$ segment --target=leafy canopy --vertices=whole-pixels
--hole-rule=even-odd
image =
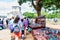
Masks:
[[[58,13],[53,13],[49,14],[46,12],[42,12],[42,15],[47,15],[44,17],[49,18],[60,18],[60,12]],[[23,15],[29,18],[36,18],[37,17],[37,13],[35,11],[34,13],[30,12],[27,12],[23,13]]]
[[[40,8],[41,6],[44,7],[46,9],[52,7],[54,7],[55,6],[56,9],[60,9],[60,0],[41,0],[40,4]],[[19,5],[20,5],[28,1],[30,1],[31,3],[32,0],[22,0],[18,0]],[[37,1],[39,0],[34,0],[32,1]],[[53,5],[54,5],[54,6],[53,6]]]
[[[29,18],[36,18],[37,16],[37,14],[36,13],[26,12],[24,13],[23,14],[23,15]]]

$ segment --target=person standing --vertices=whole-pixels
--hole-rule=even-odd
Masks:
[[[13,38],[13,30],[14,32],[13,25],[14,17],[13,17],[9,20],[9,24],[8,24],[11,34],[11,38]]]
[[[53,21],[54,21],[54,24],[57,24],[58,21],[55,17]]]
[[[22,38],[23,40],[25,35],[24,34],[24,20],[22,18],[20,24],[22,34]]]
[[[24,34],[26,38],[27,29],[28,23],[26,17],[24,19]]]
[[[1,18],[0,21],[0,30],[3,29],[3,24]]]
[[[8,28],[8,25],[9,19],[6,19],[6,25]]]
[[[17,40],[20,40],[21,36],[21,34],[20,29],[21,31],[20,27],[21,29],[19,22],[20,18],[18,17],[16,17],[13,23],[14,31],[14,35],[15,39],[18,38]]]

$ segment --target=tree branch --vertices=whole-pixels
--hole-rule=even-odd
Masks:
[[[36,5],[34,4],[34,0],[31,0],[32,2],[33,7],[36,9]]]

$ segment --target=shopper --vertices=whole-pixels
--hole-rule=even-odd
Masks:
[[[26,38],[27,29],[28,23],[26,17],[24,19],[24,34]]]
[[[11,33],[11,40],[13,37],[13,30],[14,32],[13,24],[14,18],[13,16],[10,20],[8,25]]]
[[[15,39],[18,38],[17,40],[20,40],[21,36],[20,27],[21,29],[19,22],[20,18],[18,17],[16,17],[13,23],[14,31],[14,35]]]
[[[24,29],[25,31],[24,26],[24,20],[22,18],[20,24],[22,34],[22,38],[23,40],[25,36],[24,33]]]

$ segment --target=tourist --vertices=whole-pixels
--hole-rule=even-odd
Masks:
[[[27,31],[29,29],[30,21],[28,17],[27,20]]]
[[[54,21],[54,24],[57,24],[58,21],[55,17],[53,21]]]
[[[14,35],[15,39],[18,38],[17,40],[20,40],[21,36],[21,34],[20,29],[21,31],[19,22],[20,18],[18,17],[16,17],[13,24],[14,30]]]
[[[14,30],[13,25],[14,17],[13,17],[9,20],[9,24],[8,25],[11,32],[11,40],[13,37],[13,32]]]
[[[4,24],[4,20],[6,19],[2,18],[3,29],[4,28],[6,28]]]
[[[9,19],[6,19],[6,25],[8,28],[8,25]]]
[[[26,36],[27,29],[28,23],[26,17],[24,17],[24,34],[26,38]]]
[[[34,19],[33,18],[29,21],[33,24],[34,23]]]
[[[22,33],[22,39],[24,39],[24,21],[25,20],[21,19],[20,25]]]
[[[3,24],[1,18],[0,21],[0,30],[3,29]]]

